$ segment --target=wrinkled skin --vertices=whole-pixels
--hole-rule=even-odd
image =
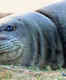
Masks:
[[[22,15],[12,15],[1,19],[0,22],[0,64],[13,64],[25,66],[29,66],[33,65],[37,66],[41,68],[45,68],[48,65],[50,65],[52,69],[57,69],[58,67],[62,67],[64,63],[63,47],[62,40],[61,42],[59,31],[58,32],[56,21],[52,21],[55,19],[53,18],[55,16],[51,12],[52,11],[50,10],[55,10],[52,5],[52,9],[48,9],[49,7],[51,8],[51,6],[48,7],[48,8],[46,7],[45,10],[43,9],[37,10],[36,12],[32,12]],[[65,19],[63,16],[62,18],[61,22],[62,21],[64,25],[65,24],[62,20],[66,20]],[[50,11],[50,12],[47,13],[46,14],[47,11]],[[52,15],[53,15],[51,18],[50,14]],[[44,11],[41,13],[40,12],[40,11]],[[48,14],[49,14],[50,17],[48,17]],[[61,19],[60,15],[59,18]],[[56,14],[59,15],[59,13]],[[45,12],[45,13],[44,14],[43,12]]]
[[[66,1],[64,0],[63,1],[56,3],[55,3],[44,8],[42,8],[36,11],[44,15],[45,16],[47,16],[50,20],[51,18],[52,22],[54,22],[57,28],[57,30],[59,34],[61,41],[63,49],[64,60],[64,64],[63,67],[66,68]],[[60,59],[60,61],[61,61],[61,60]]]

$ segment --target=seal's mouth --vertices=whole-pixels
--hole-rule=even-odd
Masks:
[[[20,41],[10,41],[8,42],[4,42],[0,44],[0,52],[1,60],[5,60],[3,61],[8,60],[14,60],[24,54],[22,54],[23,52],[23,48],[24,50],[23,45]]]
[[[20,48],[20,43],[16,42],[4,42],[6,43],[1,43],[0,46],[0,54],[8,53],[16,50]]]
[[[12,39],[8,41],[6,40],[4,41],[0,41],[0,54],[8,53],[14,51],[18,50],[19,48],[23,46],[21,42],[15,39]]]

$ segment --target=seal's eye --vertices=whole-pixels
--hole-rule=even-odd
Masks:
[[[8,25],[5,29],[5,31],[15,31],[16,30],[16,26]]]

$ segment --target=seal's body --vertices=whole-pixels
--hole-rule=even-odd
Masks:
[[[47,65],[51,65],[52,68],[55,69],[59,66],[62,66],[64,63],[63,51],[62,42],[59,35],[56,23],[54,20],[53,22],[54,18],[53,20],[45,14],[45,15],[41,13],[38,12],[43,11],[47,12],[44,10],[52,11],[47,9],[49,8],[44,9],[46,10],[42,9],[41,9],[35,12],[31,12],[23,15],[14,15],[3,18],[0,21],[0,64],[18,64],[16,65],[20,64],[24,66],[28,66],[33,65],[39,66],[41,68],[46,66]],[[65,17],[61,17],[61,15],[58,17],[61,19],[63,20],[61,20],[63,25],[65,26]],[[63,12],[65,15],[64,11],[60,11]],[[61,7],[60,4],[59,6]],[[51,7],[50,5],[49,7]],[[48,14],[50,14],[49,12]],[[58,14],[59,16],[59,13]]]
[[[64,65],[66,68],[66,1],[65,0],[57,3],[55,3],[54,4],[44,7],[46,8],[42,8],[36,11],[44,15],[45,16],[47,16],[50,20],[51,18],[52,22],[54,22],[57,28],[57,30],[61,39],[61,41],[63,46],[64,60]]]

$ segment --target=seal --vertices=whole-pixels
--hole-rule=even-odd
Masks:
[[[52,22],[52,20],[48,18],[48,17],[41,14],[37,12],[29,12],[29,13],[22,15],[23,14],[16,15],[16,14],[5,17],[0,20],[0,64],[11,64],[15,65],[30,66],[34,65],[36,66],[40,66],[38,67],[43,68],[47,66],[48,65],[50,65],[52,69],[55,69],[59,67],[57,66],[62,66],[64,62],[63,53],[63,51],[61,41],[59,37],[59,35],[57,31],[56,25]],[[59,60],[58,58],[59,56]],[[60,61],[61,59],[61,63]]]

